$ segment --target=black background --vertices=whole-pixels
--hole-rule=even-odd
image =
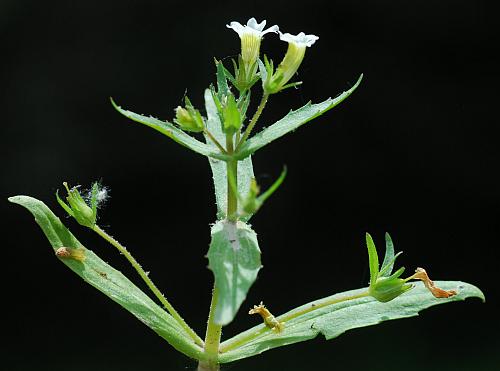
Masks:
[[[2,362],[6,370],[194,370],[195,365],[118,306],[79,279],[54,259],[43,235],[26,211],[5,201],[7,196],[25,193],[45,201],[60,217],[64,216],[53,195],[63,181],[86,185],[99,178],[111,189],[111,198],[99,217],[102,225],[130,249],[190,324],[203,334],[213,281],[204,256],[209,244],[209,225],[216,216],[208,161],[152,130],[125,119],[112,109],[108,96],[130,110],[170,120],[186,89],[195,106],[202,107],[203,89],[214,80],[213,57],[236,56],[240,40],[225,24],[254,16],[293,34],[303,31],[321,36],[307,52],[299,76],[304,86],[273,96],[260,124],[268,124],[310,100],[318,102],[349,88],[363,71],[365,81],[351,97],[334,110],[254,155],[256,178],[265,188],[287,163],[289,174],[283,186],[251,222],[259,235],[264,267],[234,323],[225,328],[226,337],[257,323],[245,309],[263,299],[275,313],[281,313],[304,302],[367,284],[368,272],[364,233],[370,231],[381,248],[385,230],[391,232],[397,249],[405,252],[399,261],[410,270],[423,265],[434,279],[464,280],[482,288],[488,298],[485,305],[476,300],[430,308],[418,317],[355,330],[327,343],[322,338],[278,349],[223,367],[227,370],[362,370],[496,370],[499,364],[497,267],[499,195],[498,160],[498,61],[493,58],[498,45],[496,15],[485,1],[388,1],[226,2],[110,1],[0,1],[1,66],[0,71],[2,177],[1,182],[3,335]],[[135,273],[111,247],[67,218],[66,223],[84,244],[141,285]],[[287,46],[275,36],[267,36],[261,49],[278,62]]]

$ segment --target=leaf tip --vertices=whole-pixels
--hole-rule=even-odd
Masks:
[[[17,203],[16,201],[19,196],[10,196],[12,197],[8,197],[7,200],[12,203]]]
[[[122,110],[122,108],[117,104],[113,98],[113,97],[110,96],[109,98],[112,105],[117,111],[121,112]]]
[[[17,195],[16,196],[12,196],[7,198],[8,201],[15,204],[22,205],[24,200],[25,202],[26,198],[29,198],[29,196]]]

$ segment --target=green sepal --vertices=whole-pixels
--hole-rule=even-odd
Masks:
[[[231,222],[224,220],[216,222],[211,231],[212,239],[208,253],[209,267],[215,276],[215,284],[218,289],[218,300],[215,315],[215,324],[226,325],[232,321],[245,298],[248,291],[254,282],[261,267],[260,251],[255,232],[246,224],[242,222]]]
[[[239,130],[242,124],[241,114],[238,108],[238,106],[235,98],[233,94],[229,94],[226,99],[227,99],[226,103],[223,108],[223,131],[227,134],[233,134]]]
[[[335,338],[349,330],[378,324],[384,321],[406,318],[416,316],[422,310],[436,305],[465,300],[467,298],[476,297],[484,300],[484,295],[480,289],[470,284],[458,281],[439,281],[435,283],[444,289],[452,289],[457,291],[457,295],[444,299],[437,299],[433,297],[421,282],[416,283],[413,289],[401,296],[387,303],[382,303],[367,295],[367,288],[353,290],[337,294],[305,304],[282,315],[276,316],[276,320],[284,323],[284,330],[278,334],[264,324],[260,324],[225,341],[221,345],[220,363],[226,363],[254,356],[271,349],[312,339],[322,333],[327,340]]]
[[[218,97],[220,101],[224,102],[226,98],[230,95],[230,92],[229,87],[227,83],[227,78],[225,73],[225,69],[221,61],[216,62],[217,70],[217,81],[218,93]]]
[[[414,286],[411,284],[407,284],[405,280],[400,278],[390,277],[382,277],[377,280],[375,284],[370,286],[369,291],[370,295],[379,301],[384,303],[392,300],[409,290]]]
[[[21,205],[33,214],[37,223],[41,228],[51,245],[54,253],[63,247],[79,251],[80,259],[67,258],[57,258],[86,282],[100,291],[127,310],[143,323],[154,331],[180,352],[192,358],[203,360],[205,358],[202,348],[193,343],[192,339],[175,320],[121,273],[106,263],[90,250],[85,248],[43,202],[28,196],[17,196],[8,198],[10,202]],[[72,324],[78,325],[73,319]],[[102,330],[96,327],[96,331]]]
[[[295,111],[288,113],[285,117],[261,131],[247,140],[240,149],[237,154],[237,159],[242,159],[252,154],[256,151],[275,140],[286,134],[295,130],[304,124],[323,114],[336,106],[352,94],[359,85],[363,76],[362,74],[354,86],[333,99],[329,99],[319,104],[313,104],[309,103]]]
[[[97,182],[93,184],[90,194],[90,205],[88,205],[81,195],[77,187],[69,188],[66,182],[62,183],[66,189],[67,193],[66,199],[68,203],[67,205],[59,196],[58,190],[56,193],[56,198],[58,202],[68,214],[74,218],[80,225],[91,228],[95,225],[97,217],[97,195],[99,191],[99,185]]]
[[[218,66],[218,64],[222,64],[222,67],[224,70],[225,77],[235,86],[236,84],[236,78],[235,80],[236,73],[234,77],[233,75],[223,64],[222,60],[220,61],[219,61],[215,59],[216,66]],[[232,61],[233,65],[235,65],[235,62],[233,58]],[[236,70],[238,68],[235,68],[235,72]]]
[[[233,58],[232,61],[235,73],[235,82],[233,84],[238,90],[241,94],[251,89],[256,82],[260,79],[260,75],[255,72],[257,72],[258,64],[257,62],[251,65],[248,70],[246,65],[243,60],[241,54],[238,55],[238,65]]]
[[[241,119],[242,123],[245,120],[247,111],[250,103],[251,93],[250,89],[239,96],[238,101],[237,100],[239,110],[240,110],[241,115]]]
[[[301,81],[297,81],[299,82],[295,82],[284,85],[280,90],[280,92],[288,88],[295,87],[302,85],[304,83]]]
[[[198,110],[194,108],[192,104],[187,95],[185,97],[185,108],[179,106],[175,109],[176,117],[174,121],[182,130],[192,132],[203,132],[205,127],[203,118]]]
[[[273,61],[268,59],[266,55],[264,55],[264,62],[260,59],[258,59],[259,75],[262,82],[262,87],[264,91],[264,92],[269,93],[267,87],[269,84],[270,78],[273,76],[274,72],[274,66]]]
[[[379,265],[378,254],[375,245],[371,236],[367,232],[366,237],[366,242],[368,250],[370,274],[370,279],[369,294],[380,302],[388,302],[401,295],[413,287],[412,285],[406,284],[407,280],[399,278],[403,273],[405,269],[404,267],[399,268],[396,272],[391,275],[394,262],[400,253],[394,255],[394,248],[391,237],[386,233],[386,251],[384,261],[382,265],[382,269],[379,272]]]
[[[378,254],[375,245],[371,236],[369,233],[366,233],[366,244],[368,251],[369,259],[370,281],[370,286],[374,285],[376,282],[378,278],[379,272],[379,265]]]
[[[393,266],[396,259],[398,255],[399,255],[403,252],[399,252],[395,257],[394,246],[394,245],[389,233],[386,232],[385,235],[386,248],[384,260],[381,267],[380,272],[380,276],[390,276],[393,269]]]
[[[256,213],[260,208],[263,204],[258,199],[258,195],[260,191],[260,188],[255,180],[256,179],[252,179],[250,186],[249,192],[246,199],[240,198],[240,202],[242,211],[241,215],[251,215]],[[235,184],[230,183],[233,188],[236,188]]]
[[[255,181],[250,184],[250,189],[246,198],[247,199],[241,199],[242,207],[242,215],[245,216],[252,215],[256,213],[267,199],[280,187],[286,177],[287,173],[287,168],[285,165],[283,169],[277,180],[263,193],[259,196],[260,189]]]
[[[92,185],[90,195],[90,203],[93,214],[96,215],[96,219],[97,217],[97,211],[98,199],[98,195],[100,191],[100,186],[98,182],[94,182]]]

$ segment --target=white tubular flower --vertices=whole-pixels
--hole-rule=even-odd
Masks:
[[[234,21],[230,23],[227,27],[232,29],[237,32],[241,40],[241,52],[242,58],[247,67],[251,67],[257,60],[259,56],[261,39],[266,34],[271,32],[275,33],[279,33],[279,26],[274,25],[265,30],[266,20],[264,20],[260,23],[257,22],[255,18],[251,17],[247,22],[246,26]]]
[[[306,35],[305,33],[301,32],[297,35],[292,35],[288,33],[284,34],[278,31],[280,35],[280,40],[288,42],[289,44],[292,43],[298,46],[304,47],[311,47],[319,38],[318,36],[314,35]]]
[[[279,32],[281,40],[288,42],[288,48],[285,56],[279,65],[276,71],[266,84],[266,90],[270,93],[275,93],[281,90],[286,83],[292,78],[297,71],[304,57],[305,53],[306,47],[310,47],[320,38],[315,35],[307,35],[301,31],[298,35],[292,35],[288,33],[284,33]]]

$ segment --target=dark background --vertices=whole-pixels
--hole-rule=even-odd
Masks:
[[[99,178],[111,189],[111,198],[100,214],[100,223],[130,249],[190,324],[203,334],[213,281],[204,256],[209,244],[209,225],[216,216],[208,161],[152,130],[125,119],[111,108],[109,95],[126,108],[170,120],[186,89],[194,104],[201,108],[204,88],[214,80],[213,57],[236,56],[240,39],[224,24],[254,16],[293,34],[303,31],[321,36],[307,52],[299,77],[305,85],[272,97],[260,125],[271,123],[311,99],[316,103],[349,88],[363,71],[365,81],[349,99],[329,113],[254,155],[255,174],[265,188],[287,163],[289,174],[283,186],[251,222],[259,235],[264,267],[234,323],[225,328],[227,337],[255,324],[257,320],[245,314],[247,308],[263,299],[276,314],[321,296],[366,285],[368,275],[364,232],[369,231],[382,248],[384,231],[391,232],[397,249],[406,252],[399,260],[410,272],[417,266],[425,267],[433,279],[465,280],[482,288],[487,296],[486,305],[477,300],[433,307],[418,317],[355,330],[327,343],[322,338],[267,352],[260,356],[222,367],[227,370],[365,370],[496,370],[500,362],[498,332],[498,217],[500,203],[498,169],[498,60],[492,58],[498,46],[496,15],[485,1],[311,1],[293,4],[286,1],[206,3],[155,1],[0,1],[0,80],[2,176],[1,180],[3,333],[2,362],[6,370],[191,370],[196,366],[126,312],[69,271],[53,257],[44,237],[28,212],[5,201],[7,195],[26,194],[42,199],[61,217],[65,216],[53,197],[63,181],[86,185]],[[134,271],[109,245],[67,218],[66,223],[84,244],[141,285]],[[287,47],[276,36],[267,36],[261,49],[278,62]]]

